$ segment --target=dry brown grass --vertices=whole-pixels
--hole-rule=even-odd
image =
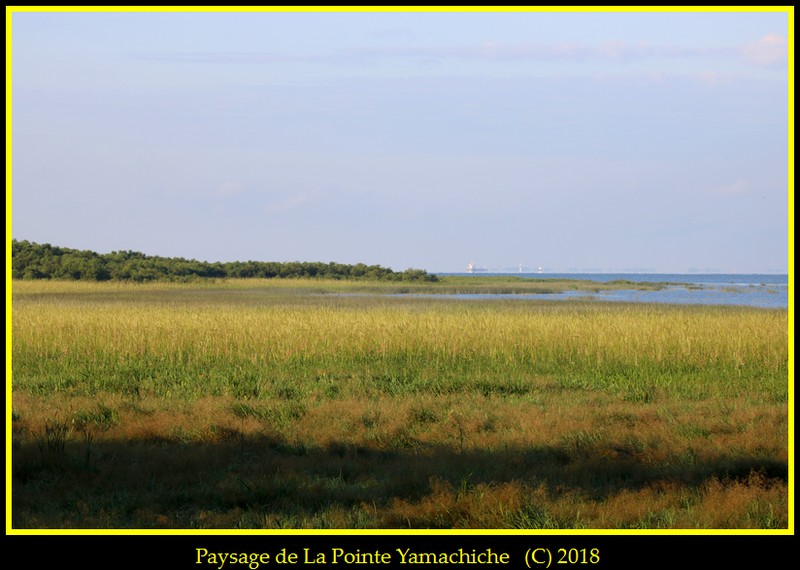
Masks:
[[[24,527],[118,526],[122,524],[147,528],[217,527],[404,528],[739,528],[787,526],[786,424],[780,409],[764,405],[749,408],[736,401],[727,403],[728,416],[710,413],[722,403],[658,405],[610,401],[600,408],[594,399],[566,409],[543,409],[494,397],[450,398],[391,398],[321,401],[308,406],[307,413],[281,424],[260,413],[270,405],[210,397],[193,402],[135,401],[111,395],[101,401],[75,398],[66,414],[62,402],[22,394],[14,403],[23,413],[14,424],[16,525]],[[69,427],[64,456],[54,464],[46,463],[38,438],[56,412]],[[118,410],[117,424],[95,429],[89,442],[71,418],[96,408]],[[49,515],[37,514],[43,502],[55,510]],[[109,506],[109,497],[116,497],[123,505]]]

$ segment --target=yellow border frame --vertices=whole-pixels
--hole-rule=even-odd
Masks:
[[[794,320],[794,158],[794,6],[744,6],[740,7],[700,6],[600,6],[579,7],[546,6],[536,7],[500,6],[224,6],[6,6],[6,336],[6,535],[193,535],[197,536],[212,535],[293,535],[335,535],[339,536],[390,535],[397,536],[432,535],[472,535],[535,536],[624,535],[628,536],[667,535],[794,535]],[[475,530],[306,530],[163,530],[155,531],[140,529],[37,530],[12,528],[11,455],[12,408],[11,396],[12,355],[11,328],[12,299],[11,258],[12,226],[12,17],[14,13],[50,12],[189,12],[193,11],[211,12],[633,12],[785,12],[788,17],[788,201],[789,347],[789,528],[776,530],[723,529],[633,530],[587,529],[553,530],[513,530],[497,529]]]

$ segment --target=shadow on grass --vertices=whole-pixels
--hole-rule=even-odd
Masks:
[[[188,442],[162,437],[131,441],[100,441],[14,442],[12,457],[12,524],[14,528],[373,528],[446,527],[453,521],[445,517],[411,518],[397,513],[395,507],[428,500],[444,490],[456,499],[476,490],[489,491],[505,484],[518,484],[520,488],[542,490],[546,498],[572,493],[583,500],[600,502],[621,492],[648,488],[699,487],[710,480],[748,484],[756,475],[761,485],[787,484],[788,463],[755,457],[719,456],[703,459],[690,452],[654,463],[636,450],[592,441],[579,446],[561,445],[493,450],[462,449],[425,445],[409,437],[370,446],[336,442],[320,448],[291,443],[277,436],[243,436],[234,430],[213,441]],[[559,527],[568,522],[544,521],[539,527]],[[487,528],[505,528],[502,520]]]

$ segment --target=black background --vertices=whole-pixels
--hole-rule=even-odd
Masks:
[[[418,568],[422,565],[401,565],[396,548],[425,552],[482,551],[489,548],[494,552],[507,552],[510,556],[510,564],[498,566],[476,564],[466,565],[450,564],[437,567],[508,568],[526,568],[525,553],[528,548],[549,548],[555,557],[559,548],[599,549],[599,562],[595,564],[552,564],[551,568],[658,568],[783,567],[790,564],[794,535],[715,534],[711,535],[652,535],[632,533],[610,535],[540,535],[534,533],[523,535],[467,534],[332,534],[316,535],[266,533],[257,535],[105,535],[101,534],[61,535],[5,535],[2,547],[4,562],[8,567],[145,568],[192,568],[202,570],[218,567],[207,564],[197,564],[197,548],[204,548],[211,552],[270,552],[271,562],[259,568],[303,566],[304,548],[309,548],[311,553],[326,552],[329,563],[311,566],[321,570],[331,568]],[[331,548],[365,552],[387,551],[392,553],[392,564],[331,564]],[[298,564],[276,564],[274,555],[284,549],[298,554]],[[223,567],[244,570],[247,565],[227,565]]]

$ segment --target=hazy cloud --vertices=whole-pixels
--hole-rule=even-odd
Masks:
[[[155,61],[218,64],[261,64],[284,63],[298,63],[320,61],[328,61],[330,57],[273,53],[251,52],[139,52],[126,54],[131,58],[146,61]]]
[[[272,214],[277,213],[281,213],[296,209],[304,204],[308,201],[308,196],[304,193],[302,193],[297,195],[291,196],[265,205],[264,210],[268,213]]]
[[[741,195],[748,192],[749,185],[745,179],[738,179],[733,182],[712,188],[712,193],[731,196],[732,195]]]
[[[481,44],[424,46],[358,47],[325,54],[292,55],[280,53],[238,52],[187,52],[179,53],[159,52],[130,54],[135,58],[150,61],[164,61],[219,64],[224,63],[251,64],[291,63],[342,63],[368,61],[390,58],[438,59],[460,59],[490,61],[532,60],[537,61],[606,61],[623,63],[646,58],[689,58],[713,56],[731,57],[736,55],[737,49],[728,47],[714,48],[689,48],[673,45],[655,45],[644,43],[629,43],[617,41],[610,41],[594,45],[567,42],[561,43],[539,44],[532,43],[520,44],[485,42]],[[748,45],[744,50],[748,59],[753,58],[759,62],[775,59],[776,39],[781,36],[768,36],[757,42]]]
[[[756,41],[746,44],[741,51],[745,59],[749,62],[760,66],[775,67],[785,65],[788,59],[788,39],[780,35],[771,33],[763,37]]]
[[[610,41],[597,45],[588,45],[576,43],[530,44],[508,44],[489,42],[478,45],[411,47],[377,48],[359,49],[349,52],[361,56],[454,58],[488,60],[538,60],[561,61],[603,60],[622,62],[641,58],[692,57],[712,55],[726,55],[734,52],[727,48],[717,49],[693,49],[676,46],[662,46],[639,43],[634,44],[615,41]]]

